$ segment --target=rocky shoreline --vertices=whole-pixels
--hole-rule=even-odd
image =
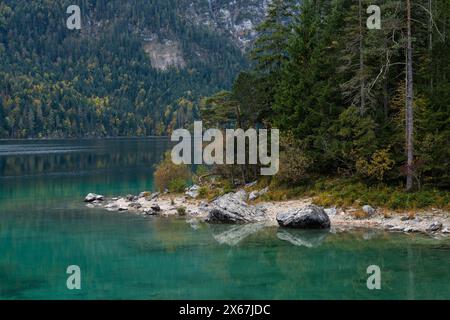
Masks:
[[[334,208],[321,208],[312,204],[312,199],[305,199],[275,202],[265,202],[253,203],[257,197],[254,192],[248,193],[244,190],[224,195],[209,202],[197,199],[198,194],[195,186],[187,190],[185,195],[179,195],[143,192],[136,196],[132,195],[108,199],[98,194],[90,194],[86,196],[85,201],[90,208],[102,208],[112,212],[129,212],[142,215],[155,216],[185,216],[193,226],[199,223],[248,225],[243,230],[247,228],[251,229],[260,226],[277,226],[281,229],[330,229],[337,232],[355,229],[374,229],[392,232],[415,233],[421,233],[445,237],[450,235],[450,213],[436,209],[415,212],[414,215],[382,211],[367,205],[361,209],[366,214],[363,218],[354,213],[361,211],[355,208],[346,209]],[[281,233],[282,238],[287,236]]]

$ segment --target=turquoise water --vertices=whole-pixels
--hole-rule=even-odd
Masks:
[[[450,241],[433,239],[425,236],[396,234],[368,231],[334,234],[319,232],[286,231],[258,226],[215,226],[190,224],[183,218],[142,217],[131,213],[113,213],[86,207],[82,200],[86,193],[95,192],[110,196],[134,193],[153,188],[152,174],[153,166],[168,147],[167,141],[159,139],[122,139],[118,140],[104,140],[0,142],[0,299],[432,299],[450,299]],[[80,265],[82,277],[82,290],[70,291],[66,286],[68,265]],[[377,291],[368,291],[366,270],[369,265],[378,265],[381,269],[382,289]]]

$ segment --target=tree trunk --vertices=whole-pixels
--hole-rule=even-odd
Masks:
[[[365,92],[364,66],[363,41],[363,24],[362,19],[363,21],[362,10],[362,0],[359,0],[359,48],[360,58],[359,56],[360,64],[360,96],[361,94],[360,101],[360,113],[362,117],[365,113],[365,105],[366,101]]]
[[[414,124],[413,105],[414,101],[413,80],[412,39],[411,22],[411,0],[406,0],[407,8],[407,53],[406,76],[406,140],[407,162],[407,177],[406,188],[409,192],[413,187],[413,177],[414,151],[413,138]]]
[[[429,39],[429,47],[430,65],[432,66],[430,72],[430,88],[431,92],[433,92],[434,86],[434,68],[432,65],[432,60],[433,54],[432,56],[433,50],[433,5],[432,0],[428,0],[429,20],[428,29]]]

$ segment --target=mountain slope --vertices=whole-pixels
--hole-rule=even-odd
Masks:
[[[38,1],[16,0],[4,0],[0,6],[0,138],[59,137],[149,135],[167,133],[192,121],[197,112],[195,103],[200,96],[208,95],[218,90],[229,88],[234,78],[247,64],[244,51],[254,35],[251,26],[261,20],[264,14],[266,0],[239,1],[229,2],[217,0],[155,0],[151,1],[89,0],[80,1],[82,20],[82,30],[68,30],[66,26],[66,9],[73,1],[42,0]],[[246,31],[241,28],[242,24],[247,25]]]

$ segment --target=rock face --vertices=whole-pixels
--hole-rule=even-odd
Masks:
[[[151,62],[153,68],[164,71],[172,67],[181,69],[185,68],[186,64],[181,49],[181,44],[176,41],[166,39],[162,42],[157,40],[153,40],[146,43],[144,47],[145,52],[149,55]]]
[[[265,210],[259,207],[248,205],[245,201],[247,195],[245,191],[242,190],[236,193],[230,193],[218,198],[212,203],[206,222],[211,223],[223,223],[238,224],[256,222],[261,221],[265,219]]]
[[[294,209],[277,215],[277,220],[278,224],[282,227],[302,229],[329,229],[331,225],[330,220],[324,209],[314,205],[310,205],[306,207],[299,209]]]
[[[200,25],[214,30],[218,30],[226,34],[230,34],[235,43],[243,49],[248,48],[257,36],[256,27],[264,20],[269,4],[272,0],[257,0],[235,1],[213,0],[199,0],[197,1],[192,1],[183,14],[186,19],[195,25]]]
[[[104,200],[104,196],[95,194],[96,193],[89,193],[85,198],[84,202],[88,202],[90,203],[96,201],[102,201]]]

